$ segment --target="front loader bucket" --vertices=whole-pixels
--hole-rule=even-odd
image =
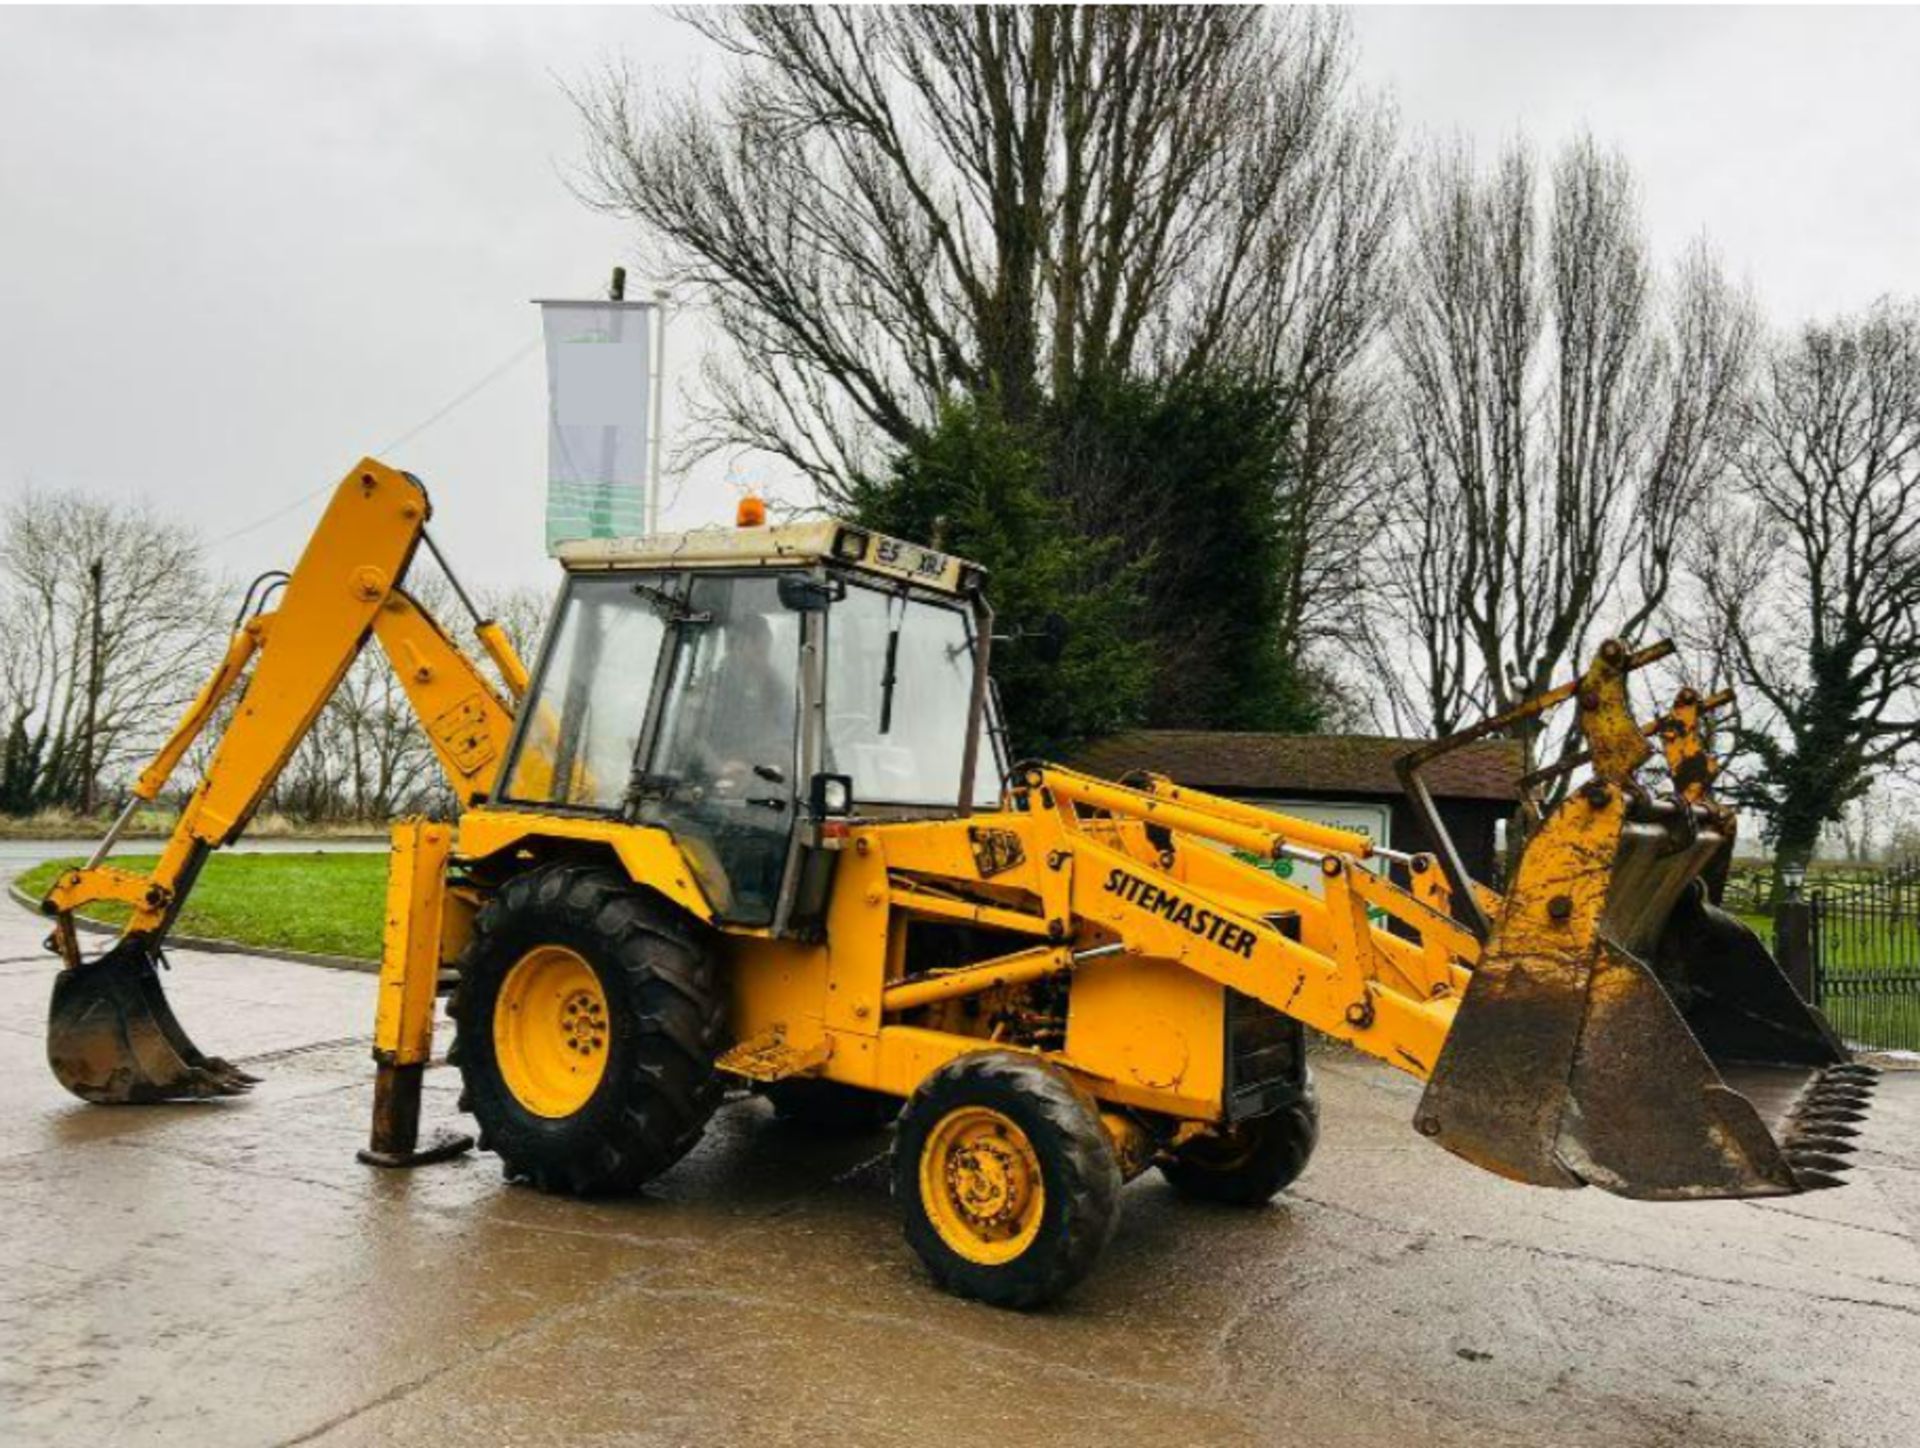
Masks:
[[[101,958],[62,969],[55,978],[50,1004],[47,1037],[48,1060],[56,1077],[65,1088],[86,1101],[105,1104],[142,1103],[242,1094],[259,1080],[218,1058],[206,1056],[193,1045],[167,1003],[150,949],[138,939],[122,939]]]
[[[1872,1082],[1817,1013],[1802,1002],[1760,941],[1737,920],[1707,903],[1698,876],[1725,844],[1697,811],[1679,804],[1628,806],[1617,791],[1570,796],[1531,842],[1464,997],[1415,1119],[1420,1130],[1469,1160],[1514,1179],[1550,1186],[1594,1185],[1621,1196],[1659,1200],[1771,1196],[1836,1185]]]

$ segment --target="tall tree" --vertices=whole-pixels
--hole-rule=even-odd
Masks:
[[[1699,545],[1698,572],[1724,640],[1726,664],[1748,699],[1737,743],[1753,757],[1739,774],[1734,797],[1766,816],[1781,865],[1807,862],[1822,830],[1886,772],[1911,761],[1920,742],[1920,309],[1883,303],[1865,314],[1807,328],[1773,350],[1744,409],[1746,440],[1738,455],[1737,494]]]
[[[689,16],[735,63],[716,101],[647,99],[626,75],[611,74],[578,95],[589,138],[585,193],[594,204],[642,223],[661,277],[704,300],[732,347],[727,370],[715,377],[706,441],[766,448],[807,471],[832,501],[883,449],[912,445],[953,395],[989,397],[1014,426],[1033,421],[1043,397],[1137,368],[1182,373],[1230,363],[1329,386],[1368,335],[1391,217],[1391,126],[1347,97],[1348,27],[1328,13],[1173,7],[742,7]]]
[[[858,484],[852,510],[867,524],[897,536],[931,538],[987,568],[1000,642],[994,645],[992,667],[1016,755],[1056,756],[1087,737],[1137,724],[1143,715],[1153,679],[1153,657],[1142,625],[1142,572],[1111,543],[1089,545],[1067,524],[1051,484],[1058,441],[1045,428],[1010,424],[991,401],[951,403],[927,439],[899,454],[887,476]],[[1063,656],[1052,661],[1035,644],[1055,615],[1068,625]]]
[[[1115,555],[1138,565],[1141,597],[1128,631],[1147,646],[1150,682],[1140,720],[1156,727],[1309,730],[1323,723],[1317,681],[1300,676],[1301,640],[1322,579],[1314,573],[1323,529],[1331,532],[1337,521],[1313,515],[1302,503],[1290,426],[1297,413],[1279,387],[1210,373],[1161,382],[1125,381],[1085,386],[1060,407],[1051,438],[1053,491],[1071,507],[1075,534],[1111,539]]]
[[[1399,174],[1390,115],[1352,94],[1348,25],[1330,12],[1110,6],[857,9],[750,6],[691,17],[735,62],[717,100],[647,101],[625,75],[610,75],[578,96],[589,134],[587,198],[642,225],[659,275],[705,302],[730,346],[707,380],[710,403],[696,446],[765,448],[805,471],[831,506],[876,506],[866,481],[950,475],[955,451],[939,433],[957,400],[980,408],[1046,459],[1049,504],[1100,554],[1144,566],[1158,633],[1251,645],[1243,664],[1214,676],[1189,655],[1182,705],[1217,696],[1248,720],[1276,717],[1242,678],[1248,668],[1294,679],[1342,612],[1321,606],[1350,568],[1376,469],[1364,465],[1360,364],[1380,325]],[[1180,571],[1197,518],[1231,494],[1230,515],[1256,520],[1235,557],[1271,556],[1275,576],[1230,598]],[[1093,431],[1121,416],[1173,458],[1226,471],[1173,477],[1136,453],[1116,477],[1073,464]],[[1134,479],[1159,490],[1186,530],[1101,501]],[[1262,416],[1228,446],[1207,432],[1227,415],[1196,404],[1238,389],[1239,421],[1256,394]],[[1248,464],[1269,439],[1284,452]],[[1072,600],[1030,597],[1066,613]]]
[[[1444,733],[1481,711],[1504,708],[1571,671],[1601,630],[1635,637],[1657,613],[1671,590],[1680,550],[1728,461],[1737,402],[1755,331],[1752,308],[1700,246],[1688,253],[1663,295],[1647,253],[1632,177],[1623,159],[1582,139],[1559,155],[1543,198],[1536,161],[1523,143],[1510,146],[1484,174],[1462,147],[1438,152],[1414,189],[1404,294],[1395,334],[1397,492],[1379,537],[1377,592],[1389,637],[1376,656],[1411,656],[1397,699],[1421,728]]]

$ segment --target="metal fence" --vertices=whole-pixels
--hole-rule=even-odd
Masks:
[[[1853,1045],[1883,1049],[1920,1050],[1920,870],[1902,866],[1873,878],[1822,883],[1809,891],[1806,903],[1811,947],[1813,998],[1840,1034]]]

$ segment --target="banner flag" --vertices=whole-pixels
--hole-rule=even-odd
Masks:
[[[645,498],[654,481],[648,474],[653,329],[656,309],[652,302],[596,301],[542,301],[549,398],[549,448],[546,535],[549,552],[562,541],[639,535],[645,531]]]

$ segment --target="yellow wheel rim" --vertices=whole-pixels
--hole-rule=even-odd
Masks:
[[[971,1262],[995,1266],[1015,1260],[1031,1246],[1039,1231],[1046,1206],[1041,1161],[1024,1131],[1008,1117],[985,1106],[958,1107],[941,1118],[928,1137],[919,1162],[920,1197],[932,1225],[948,1247]]]
[[[493,1018],[494,1044],[503,1079],[517,1101],[535,1115],[556,1120],[575,1114],[591,1099],[605,1072],[610,1031],[607,1002],[597,975],[583,957],[566,947],[547,945],[530,950],[515,963],[502,983]]]

